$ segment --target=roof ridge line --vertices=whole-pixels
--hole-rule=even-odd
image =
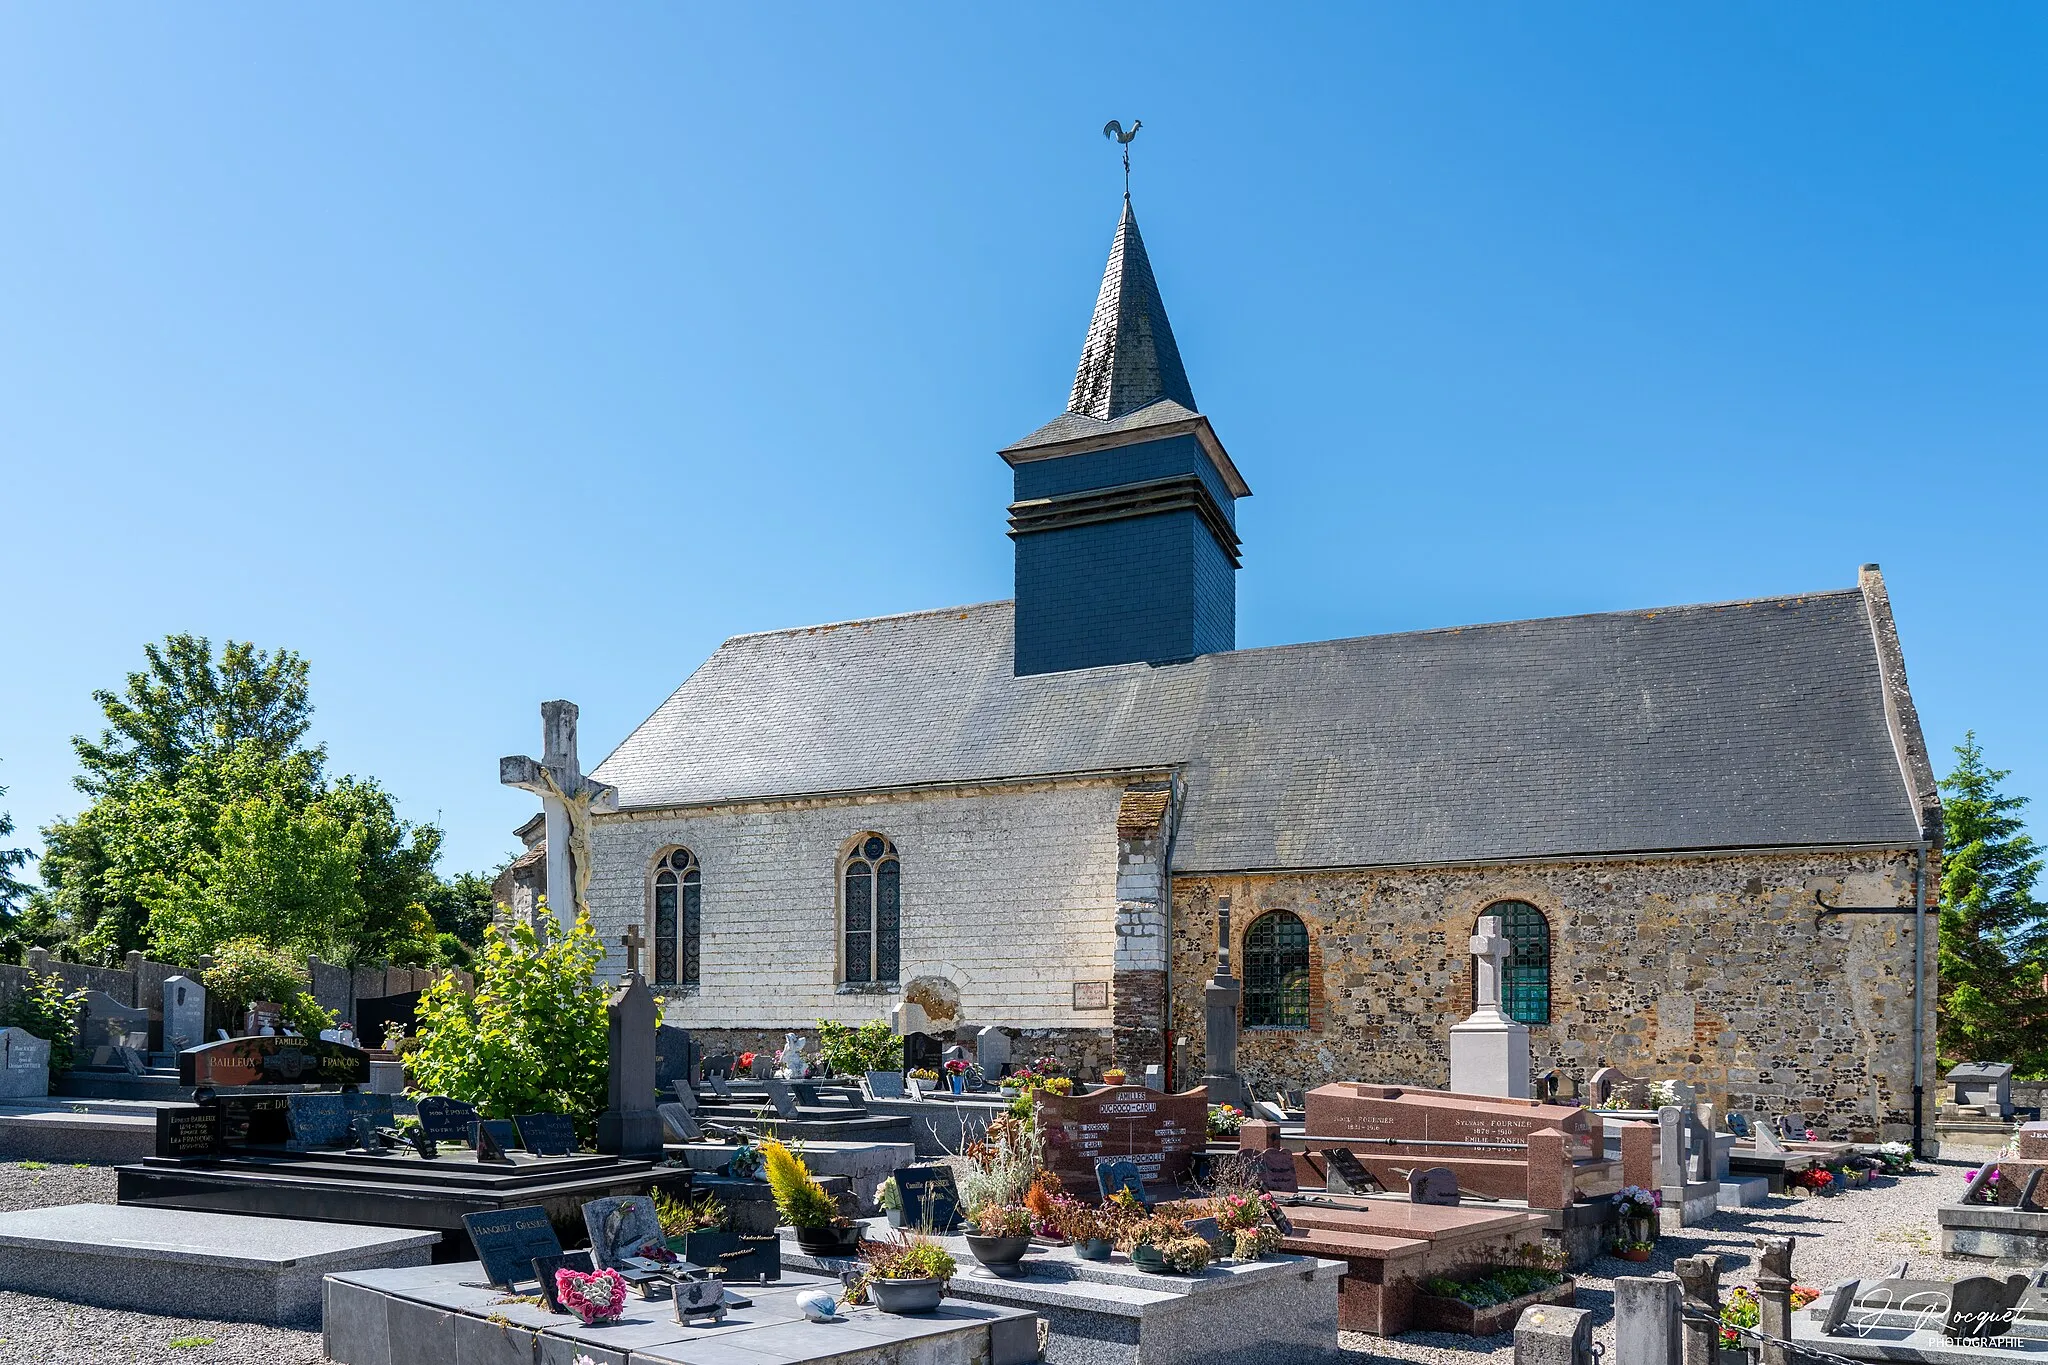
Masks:
[[[745,641],[781,636],[791,636],[811,632],[925,617],[940,616],[966,612],[984,611],[995,607],[1014,606],[1013,597],[967,604],[883,614],[875,616],[817,623],[738,634],[726,638],[718,648]]]

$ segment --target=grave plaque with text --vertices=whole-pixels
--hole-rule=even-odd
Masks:
[[[1177,1095],[1156,1092],[1141,1086],[1124,1085],[1076,1096],[1039,1095],[1036,1108],[1044,1134],[1046,1164],[1072,1192],[1094,1188],[1097,1161],[1125,1158],[1135,1165],[1148,1185],[1165,1186],[1181,1183],[1207,1139],[1207,1092],[1200,1088]]]
[[[320,1084],[365,1085],[370,1081],[369,1056],[364,1050],[320,1039],[258,1036],[228,1039],[178,1053],[181,1086],[220,1089],[257,1085]]]
[[[204,1159],[219,1155],[222,1150],[222,1119],[218,1107],[211,1104],[192,1106],[167,1106],[158,1110],[156,1116],[156,1155],[160,1158],[180,1160]]]
[[[278,1094],[258,1095],[229,1094],[218,1097],[215,1102],[222,1116],[222,1139],[225,1146],[285,1147],[291,1140],[289,1101],[291,1096]]]
[[[561,1114],[529,1114],[516,1117],[514,1121],[523,1147],[530,1153],[537,1155],[569,1155],[577,1151],[577,1139],[573,1121],[569,1116]]]
[[[1262,1188],[1270,1192],[1291,1194],[1299,1191],[1298,1172],[1293,1152],[1284,1148],[1275,1147],[1264,1149],[1260,1154],[1259,1178]]]
[[[1127,1159],[1118,1158],[1097,1162],[1095,1172],[1096,1185],[1101,1198],[1105,1203],[1120,1192],[1128,1192],[1142,1204],[1149,1205],[1142,1176],[1136,1164]]]
[[[538,1205],[463,1215],[463,1222],[491,1284],[507,1290],[532,1277],[535,1258],[562,1255],[562,1248],[546,1210]]]
[[[429,1095],[421,1098],[417,1105],[418,1119],[427,1136],[438,1142],[461,1143],[468,1144],[471,1140],[471,1128],[477,1112],[472,1105],[442,1096]]]
[[[1364,1195],[1383,1192],[1383,1188],[1350,1150],[1345,1148],[1331,1148],[1320,1153],[1325,1163],[1326,1187],[1330,1193],[1340,1195]]]
[[[895,1169],[894,1176],[901,1200],[901,1226],[914,1232],[951,1232],[958,1226],[960,1215],[958,1191],[953,1171],[946,1165],[917,1165]]]
[[[668,1139],[684,1143],[700,1141],[703,1137],[703,1132],[691,1110],[679,1103],[664,1103],[657,1106],[657,1111],[662,1121]]]
[[[532,1271],[539,1283],[541,1294],[550,1312],[564,1315],[570,1311],[561,1304],[555,1282],[555,1271],[563,1269],[590,1275],[595,1269],[588,1251],[576,1251],[567,1253],[536,1256],[532,1262]]]

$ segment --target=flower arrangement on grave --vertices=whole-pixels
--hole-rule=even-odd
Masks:
[[[1616,1239],[1612,1244],[1612,1250],[1620,1258],[1634,1262],[1646,1262],[1654,1250],[1655,1242],[1640,1240]]]
[[[1720,1317],[1719,1340],[1723,1349],[1737,1349],[1743,1344],[1743,1329],[1755,1330],[1760,1325],[1760,1302],[1754,1289],[1744,1286],[1737,1286],[1730,1291],[1729,1297],[1722,1307]]]
[[[678,1240],[696,1232],[726,1229],[730,1221],[730,1211],[722,1201],[707,1193],[693,1198],[679,1199],[657,1189],[654,1195],[656,1214],[664,1236],[672,1240]]]
[[[900,1213],[902,1208],[901,1192],[895,1177],[891,1175],[880,1182],[875,1191],[875,1203],[887,1213]]]
[[[1643,1187],[1630,1185],[1624,1187],[1613,1196],[1617,1209],[1617,1216],[1623,1219],[1655,1219],[1661,1204],[1661,1194]]]
[[[736,1059],[736,1065],[739,1071],[744,1074],[751,1074],[757,1055],[753,1050],[739,1053]]]
[[[963,1206],[973,1209],[989,1204],[1021,1206],[1044,1168],[1042,1134],[1033,1118],[1005,1117],[992,1121],[980,1139],[967,1145],[958,1155],[961,1162],[958,1178]]]
[[[1041,1169],[1035,1177],[1022,1202],[1034,1217],[1034,1234],[1050,1238],[1059,1236],[1054,1220],[1058,1200],[1062,1193],[1062,1183],[1057,1175],[1048,1170]]]
[[[1504,1266],[1490,1269],[1469,1280],[1460,1281],[1446,1277],[1432,1277],[1422,1283],[1423,1292],[1433,1297],[1453,1299],[1475,1308],[1489,1308],[1542,1292],[1563,1283],[1565,1276],[1561,1271],[1531,1266]]]
[[[1186,1276],[1198,1275],[1209,1265],[1213,1257],[1213,1249],[1205,1239],[1194,1236],[1183,1236],[1163,1243],[1157,1249],[1160,1257],[1173,1272]]]
[[[1209,1105],[1208,1110],[1207,1130],[1210,1138],[1237,1134],[1248,1117],[1243,1111],[1228,1103]]]
[[[1106,1068],[1102,1073],[1102,1080],[1105,1085],[1118,1086],[1125,1084],[1128,1075],[1122,1068],[1116,1067]]]
[[[1059,1096],[1070,1096],[1073,1092],[1073,1079],[1065,1076],[1053,1076],[1044,1079],[1039,1088],[1046,1093]]]
[[[940,1243],[914,1234],[898,1233],[893,1239],[886,1241],[865,1240],[860,1247],[862,1268],[841,1297],[850,1305],[865,1302],[875,1281],[934,1281],[942,1292],[957,1271],[957,1261]]]
[[[1272,1196],[1257,1192],[1234,1191],[1220,1194],[1209,1202],[1209,1216],[1214,1216],[1224,1231],[1233,1232],[1259,1227],[1268,1223],[1268,1207],[1278,1207]]]
[[[905,1073],[908,1078],[930,1083],[936,1083],[939,1079],[939,1073],[935,1070],[928,1068],[912,1068]]]
[[[1042,1077],[1047,1078],[1064,1075],[1066,1070],[1064,1064],[1055,1056],[1048,1054],[1032,1059],[1028,1068]]]
[[[732,1178],[748,1180],[761,1178],[765,1162],[764,1156],[760,1148],[750,1142],[742,1141],[735,1148],[733,1154],[726,1163],[725,1174]]]
[[[554,1272],[557,1299],[586,1325],[617,1320],[623,1314],[627,1293],[626,1282],[618,1271],[607,1268],[588,1273],[562,1268]]]
[[[977,1207],[973,1219],[978,1235],[985,1238],[1029,1238],[1033,1233],[1034,1218],[1032,1212],[1023,1205],[991,1201]]]
[[[797,1230],[845,1227],[851,1223],[840,1211],[836,1201],[808,1171],[801,1159],[780,1141],[767,1139],[760,1143],[765,1172],[779,1215]]]
[[[949,1060],[944,1063],[944,1069],[949,1076],[965,1076],[969,1069],[969,1064],[966,1060],[957,1058]]]
[[[1280,1250],[1283,1237],[1277,1228],[1267,1223],[1262,1222],[1256,1226],[1236,1229],[1231,1235],[1233,1254],[1236,1260],[1257,1260]]]
[[[1896,1174],[1912,1169],[1915,1160],[1910,1146],[1904,1142],[1893,1141],[1882,1144],[1877,1150],[1876,1155],[1888,1172]]]
[[[1796,1172],[1787,1177],[1789,1183],[1815,1193],[1827,1193],[1835,1182],[1831,1172],[1824,1167],[1816,1166]]]
[[[1101,1250],[1105,1251],[1119,1241],[1129,1216],[1110,1203],[1100,1206],[1091,1205],[1067,1195],[1055,1195],[1051,1223],[1059,1238],[1085,1249],[1090,1243],[1103,1244]]]

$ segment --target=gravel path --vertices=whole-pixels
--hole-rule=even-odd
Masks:
[[[1762,1237],[1790,1236],[1796,1239],[1792,1262],[1796,1282],[1819,1288],[1843,1279],[1879,1274],[1903,1258],[1913,1262],[1914,1273],[1945,1279],[1983,1271],[1982,1262],[1944,1261],[1938,1256],[1937,1206],[1959,1196],[1965,1173],[1996,1152],[1995,1144],[1978,1150],[1944,1142],[1944,1158],[1893,1180],[1879,1176],[1870,1189],[1811,1199],[1771,1198],[1763,1204],[1718,1214],[1704,1225],[1661,1236],[1649,1263],[1631,1263],[1604,1255],[1579,1277],[1578,1306],[1595,1310],[1595,1337],[1614,1359],[1612,1307],[1614,1277],[1670,1270],[1677,1257],[1717,1253],[1722,1258],[1722,1289],[1755,1283],[1755,1242]],[[1359,1363],[1420,1362],[1432,1365],[1468,1365],[1477,1360],[1511,1361],[1512,1334],[1483,1338],[1416,1331],[1394,1339],[1341,1333],[1341,1344]]]
[[[51,1298],[0,1292],[0,1364],[43,1365],[307,1365],[324,1360],[320,1334],[255,1325],[158,1316],[77,1305]],[[115,1177],[111,1166],[0,1162],[0,1212],[87,1202],[114,1203]]]

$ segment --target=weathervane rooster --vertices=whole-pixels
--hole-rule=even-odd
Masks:
[[[1106,139],[1113,139],[1121,144],[1125,182],[1125,197],[1129,196],[1129,183],[1130,165],[1128,148],[1142,127],[1142,120],[1134,119],[1128,132],[1124,131],[1119,121],[1113,119],[1104,125],[1103,134]]]

